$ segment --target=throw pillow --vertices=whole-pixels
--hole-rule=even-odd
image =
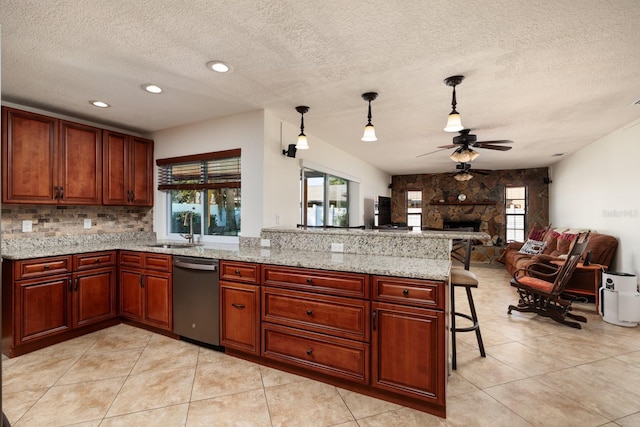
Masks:
[[[524,244],[518,252],[528,254],[534,255],[541,254],[544,249],[546,244],[542,241],[538,241],[529,239]]]
[[[544,240],[544,237],[548,230],[548,227],[539,228],[534,225],[534,229],[533,227],[529,233],[528,238],[528,239],[537,241],[541,241]]]

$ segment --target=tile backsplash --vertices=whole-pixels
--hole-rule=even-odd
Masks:
[[[153,232],[153,208],[145,207],[99,206],[60,206],[38,205],[17,205],[3,204],[2,208],[1,227],[3,240],[98,234],[134,232]],[[22,224],[24,220],[32,221],[32,232],[22,232]],[[84,219],[91,219],[91,228],[84,229]]]

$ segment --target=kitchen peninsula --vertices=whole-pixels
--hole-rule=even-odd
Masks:
[[[220,293],[221,343],[229,354],[333,384],[345,388],[442,416],[446,415],[448,297],[449,253],[452,239],[488,239],[484,233],[462,232],[394,232],[370,230],[312,230],[269,228],[262,230],[260,238],[241,238],[241,245],[212,245],[160,248],[151,233],[70,238],[53,238],[27,242],[3,242],[3,256],[6,260],[3,273],[3,352],[12,356],[38,348],[37,341],[42,338],[45,345],[100,327],[101,322],[69,329],[59,327],[46,337],[46,331],[37,331],[21,343],[25,302],[17,300],[28,295],[29,286],[47,279],[57,289],[58,300],[72,300],[68,293],[77,292],[78,284],[72,280],[82,272],[81,259],[96,260],[106,270],[116,268],[116,259],[103,254],[137,253],[169,259],[173,254],[220,259]],[[120,306],[104,325],[127,319]],[[58,320],[64,323],[68,318],[66,302]]]

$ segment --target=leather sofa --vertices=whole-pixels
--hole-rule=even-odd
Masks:
[[[592,231],[589,236],[589,242],[582,258],[589,256],[590,265],[585,266],[580,262],[566,288],[567,293],[589,296],[595,296],[596,288],[600,283],[600,275],[603,270],[607,270],[611,264],[619,241],[613,236],[597,233]],[[535,263],[544,263],[549,264],[562,261],[566,258],[572,238],[578,231],[557,229],[547,231],[542,240],[546,244],[542,253],[536,255],[519,252],[524,243],[520,242],[512,242],[508,244],[499,260],[503,263],[510,274],[521,268],[526,268]]]

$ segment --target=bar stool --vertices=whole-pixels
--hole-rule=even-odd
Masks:
[[[466,244],[466,250],[463,261],[465,267],[452,267],[450,275],[451,291],[451,321],[452,343],[452,369],[457,369],[456,345],[456,333],[461,332],[470,332],[475,331],[481,357],[486,357],[485,351],[481,335],[480,328],[471,289],[478,287],[478,280],[475,274],[469,271],[471,247],[471,239],[467,239]],[[470,314],[457,312],[455,310],[455,287],[465,287],[468,302],[470,307]],[[472,321],[472,326],[466,327],[456,327],[456,316],[464,318]]]

